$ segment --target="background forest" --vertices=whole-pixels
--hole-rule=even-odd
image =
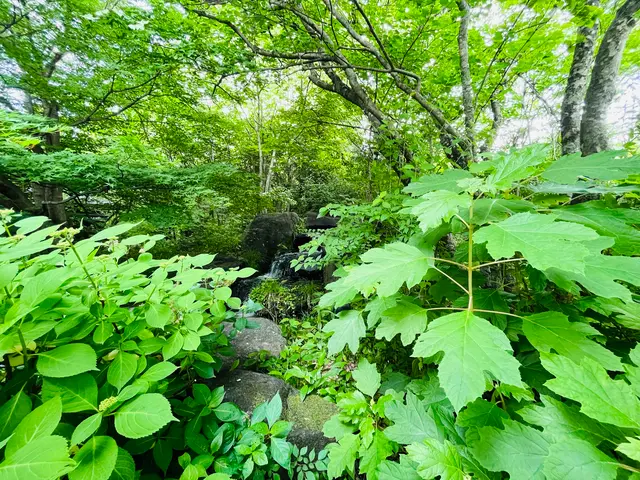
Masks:
[[[640,1],[226,0],[0,0],[0,256],[0,480],[263,479],[586,479],[640,479],[640,294],[640,145]]]

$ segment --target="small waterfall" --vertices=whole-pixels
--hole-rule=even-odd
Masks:
[[[271,264],[269,273],[264,276],[266,277],[275,279],[290,278],[296,274],[295,270],[291,266],[291,262],[300,256],[300,253],[293,252],[291,253],[287,253],[277,256]]]

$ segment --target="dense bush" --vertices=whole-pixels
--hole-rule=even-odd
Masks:
[[[241,300],[232,296],[229,286],[234,280],[254,274],[251,269],[229,271],[199,268],[212,262],[213,254],[157,260],[148,252],[159,236],[138,235],[120,240],[116,238],[135,226],[123,223],[75,243],[76,230],[57,226],[41,227],[48,219],[34,216],[14,222],[12,211],[0,212],[5,235],[0,238],[0,288],[2,316],[0,350],[2,356],[0,414],[0,445],[4,448],[0,479],[55,479],[67,474],[70,480],[136,479],[140,470],[149,478],[222,479],[240,476],[244,478],[278,478],[280,469],[290,469],[291,445],[285,440],[292,424],[278,420],[283,406],[278,396],[255,410],[250,421],[234,404],[225,402],[222,386],[212,390],[202,382],[215,376],[221,365],[220,355],[229,352],[228,340],[223,332],[222,321],[233,321]]]

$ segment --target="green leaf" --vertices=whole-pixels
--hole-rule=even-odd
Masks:
[[[370,445],[361,455],[359,466],[359,472],[367,474],[366,475],[367,480],[378,480],[378,473],[377,468],[382,462],[395,453],[394,445],[380,430],[375,431]]]
[[[481,225],[492,222],[503,220],[518,213],[535,211],[535,204],[524,200],[509,200],[498,198],[482,198],[474,201],[473,206],[473,222],[477,225]],[[468,211],[461,211],[459,214],[461,218],[468,222],[469,218]]]
[[[411,392],[407,392],[406,397],[406,403],[396,400],[390,401],[385,404],[384,408],[385,416],[394,424],[384,429],[384,434],[391,440],[404,445],[422,441],[429,438],[438,437],[438,429],[431,411],[427,411],[425,406],[421,400]]]
[[[615,450],[636,461],[640,462],[640,439],[636,438],[628,437],[627,442],[619,445]]]
[[[176,420],[171,413],[171,408],[169,402],[163,395],[156,393],[148,393],[135,398],[118,409],[115,414],[115,427],[118,433],[125,437],[135,439],[145,437],[154,433],[171,421]]]
[[[108,382],[119,390],[126,385],[129,380],[136,374],[138,358],[137,355],[120,351],[114,358],[108,369],[107,376]]]
[[[24,446],[33,441],[39,438],[48,436],[52,434],[60,422],[62,414],[62,406],[60,398],[54,398],[41,405],[24,417],[13,433],[5,448],[5,454],[7,458],[13,455]]]
[[[23,289],[20,298],[21,303],[30,307],[34,307],[39,304],[60,289],[61,285],[65,282],[68,277],[68,273],[61,269],[52,269],[39,274],[25,281]]]
[[[110,477],[115,467],[118,455],[118,446],[113,438],[106,436],[94,436],[79,450],[74,459],[77,463],[76,469],[69,473],[69,480],[108,480]]]
[[[417,465],[408,459],[406,455],[400,455],[398,463],[390,461],[384,461],[379,465],[377,473],[378,475],[378,480],[421,480],[422,477],[419,476],[417,472]]]
[[[511,355],[512,349],[509,341],[503,332],[485,320],[467,311],[463,311],[441,317],[430,323],[427,332],[420,336],[414,348],[413,357],[429,357],[441,351],[445,353],[438,368],[440,383],[457,412],[469,402],[481,396],[486,389],[485,371],[491,373],[495,379],[513,386],[523,387],[520,376],[518,361]]]
[[[361,311],[351,310],[340,312],[337,317],[329,322],[323,327],[323,331],[328,332],[334,332],[328,342],[328,351],[329,355],[333,355],[343,350],[345,345],[349,344],[349,348],[354,354],[358,351],[360,339],[366,335],[366,329]]]
[[[31,412],[32,402],[28,395],[27,395],[22,391],[20,391],[3,404],[0,408],[0,441],[4,440],[12,434],[20,422]]]
[[[118,448],[118,451],[115,468],[108,480],[136,480],[136,468],[134,460],[129,452],[122,448]]]
[[[407,446],[407,451],[408,457],[418,465],[417,469],[418,473],[422,478],[429,479],[439,476],[440,480],[465,480],[470,477],[464,472],[462,459],[455,446],[446,440],[443,442],[433,439],[429,439],[421,443],[417,443]]]
[[[4,289],[6,287],[11,283],[18,273],[19,267],[17,263],[13,263],[0,266],[0,289]]]
[[[16,233],[19,235],[26,235],[38,229],[47,222],[51,221],[48,217],[44,216],[34,216],[30,217],[24,218],[17,222],[13,224],[13,227],[18,229]]]
[[[52,350],[44,352],[38,353],[37,370],[44,376],[58,378],[71,377],[92,370],[96,370],[97,358],[95,351],[89,345],[77,343],[71,344],[63,345]]]
[[[218,419],[224,422],[233,422],[239,420],[243,415],[242,411],[234,404],[229,402],[226,402],[221,404],[213,410]]]
[[[268,403],[265,411],[266,417],[269,427],[272,427],[279,418],[282,412],[282,400],[278,391],[274,396]]]
[[[62,476],[73,468],[74,462],[69,456],[67,440],[60,436],[45,436],[32,441],[23,447],[12,456],[6,456],[5,460],[0,464],[0,479],[5,480],[55,480]]]
[[[124,223],[106,229],[101,231],[89,238],[89,240],[94,241],[99,241],[120,236],[133,228],[139,224],[137,223]]]
[[[505,154],[494,154],[494,158],[488,162],[492,173],[487,177],[486,182],[488,189],[492,191],[499,190],[510,190],[514,183],[532,176],[537,171],[535,167],[545,161],[548,153],[548,146],[542,145],[533,145],[517,151],[510,152]]]
[[[377,325],[383,315],[383,312],[393,307],[397,304],[400,295],[391,295],[393,296],[385,297],[377,296],[372,301],[368,302],[364,310],[368,312],[367,317],[367,327],[371,329]]]
[[[184,343],[184,337],[178,330],[169,338],[162,348],[162,354],[165,361],[171,359],[181,351],[183,347]]]
[[[163,328],[171,321],[173,317],[173,313],[171,309],[168,305],[162,304],[154,304],[150,304],[145,316],[146,321],[149,326],[153,328]]]
[[[97,431],[101,424],[102,420],[102,413],[97,413],[81,421],[75,429],[71,438],[72,445],[78,445],[86,440]]]
[[[420,306],[410,301],[404,299],[399,301],[397,305],[383,312],[382,319],[376,330],[375,334],[376,338],[380,339],[384,338],[390,341],[397,335],[400,334],[402,344],[406,346],[414,342],[416,336],[424,332],[427,326],[428,320],[428,311]]]
[[[601,336],[600,332],[586,323],[569,321],[567,316],[559,312],[550,311],[523,317],[523,332],[534,347],[541,352],[549,353],[553,350],[557,353],[566,357],[578,363],[584,358],[591,358],[609,370],[623,370],[622,363],[618,357],[598,343],[588,338],[588,336]]]
[[[324,423],[322,430],[325,437],[329,438],[333,438],[338,441],[345,435],[351,433],[355,432],[355,427],[351,425],[345,423],[340,420],[340,415],[336,414]]]
[[[495,403],[489,402],[483,399],[478,399],[471,403],[457,416],[456,423],[462,427],[478,427],[491,426],[501,428],[504,420],[509,419],[509,415],[502,409],[498,407]]]
[[[545,382],[545,386],[554,392],[581,404],[580,412],[596,420],[625,428],[640,428],[640,400],[635,395],[631,387],[622,380],[613,380],[602,366],[588,358],[583,359],[579,365],[560,355],[541,354],[542,366],[557,378]]]
[[[440,174],[430,174],[421,177],[403,189],[404,192],[415,196],[422,196],[428,193],[440,190],[445,190],[460,194],[464,189],[458,186],[457,182],[464,179],[470,179],[474,177],[468,171],[460,169],[449,169]]]
[[[140,378],[149,382],[156,382],[162,380],[167,377],[171,375],[178,367],[172,363],[168,362],[160,362],[150,367],[147,371],[146,370]]]
[[[461,209],[468,209],[471,204],[471,198],[467,193],[459,194],[445,190],[440,190],[425,194],[419,199],[410,199],[405,202],[408,208],[403,210],[414,215],[418,218],[420,228],[425,232],[430,230],[439,226],[444,222],[448,222]]]
[[[599,180],[623,180],[633,174],[637,174],[640,170],[640,156],[627,157],[627,151],[603,151],[584,157],[579,153],[565,156],[560,158],[553,163],[542,173],[542,177],[553,182],[568,184],[577,184],[580,178],[585,178]]]
[[[61,398],[62,404],[62,411],[65,413],[72,413],[90,410],[97,410],[98,388],[95,380],[90,374],[85,373],[71,377],[58,379],[50,378],[44,378],[42,392],[42,397],[44,401],[57,397]]]
[[[542,472],[543,464],[549,452],[548,442],[541,433],[533,428],[511,420],[503,420],[503,430],[493,427],[482,427],[477,430],[477,437],[468,441],[472,453],[484,468],[493,471],[505,471],[509,473],[511,480],[544,480],[545,476]]]
[[[520,213],[498,223],[483,227],[476,232],[473,239],[478,243],[487,243],[487,249],[491,256],[496,259],[513,257],[518,250],[535,269],[544,270],[562,265],[562,270],[581,273],[585,270],[584,261],[590,253],[587,247],[579,242],[597,239],[598,235],[595,231],[582,225],[566,222],[555,222],[555,216],[529,213]]]
[[[327,285],[326,288],[327,292],[320,298],[318,305],[320,308],[337,307],[343,306],[351,302],[359,292],[355,287],[349,287],[345,286],[346,281],[346,277],[343,277]]]
[[[292,445],[284,439],[276,437],[272,437],[271,440],[270,449],[271,455],[274,461],[287,470],[290,466],[290,461],[292,450]]]
[[[384,246],[384,248],[373,248],[361,256],[364,263],[350,270],[344,282],[344,286],[348,288],[354,288],[366,295],[371,294],[375,290],[381,296],[389,296],[395,294],[405,283],[408,289],[420,283],[427,272],[433,265],[433,251],[424,251],[414,246],[399,242],[395,242]]]
[[[355,463],[360,445],[360,440],[359,436],[352,434],[347,434],[342,437],[338,443],[331,444],[326,447],[328,451],[328,467],[327,474],[330,479],[340,477],[346,471],[353,476]]]
[[[364,357],[358,364],[357,368],[352,372],[352,376],[356,383],[356,388],[370,397],[374,396],[378,390],[381,384],[381,377],[376,368],[376,364],[372,364]]]
[[[543,471],[547,480],[583,480],[587,479],[612,480],[617,479],[618,462],[608,456],[589,443],[578,439],[568,438],[549,445],[549,457],[545,459]]]

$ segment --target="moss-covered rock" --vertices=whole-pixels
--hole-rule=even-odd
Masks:
[[[301,448],[305,446],[316,450],[320,450],[330,443],[332,439],[325,437],[322,431],[324,423],[330,419],[334,414],[338,413],[338,409],[336,405],[316,395],[311,395],[302,400],[296,391],[290,393],[287,399],[285,415],[286,420],[293,422],[294,426],[288,438],[293,443]]]
[[[225,389],[225,400],[236,404],[244,411],[251,414],[254,408],[260,404],[271,400],[278,392],[285,406],[292,389],[292,388],[281,380],[265,374],[243,370],[235,370],[221,377],[214,379],[212,383],[216,385],[223,385]]]

